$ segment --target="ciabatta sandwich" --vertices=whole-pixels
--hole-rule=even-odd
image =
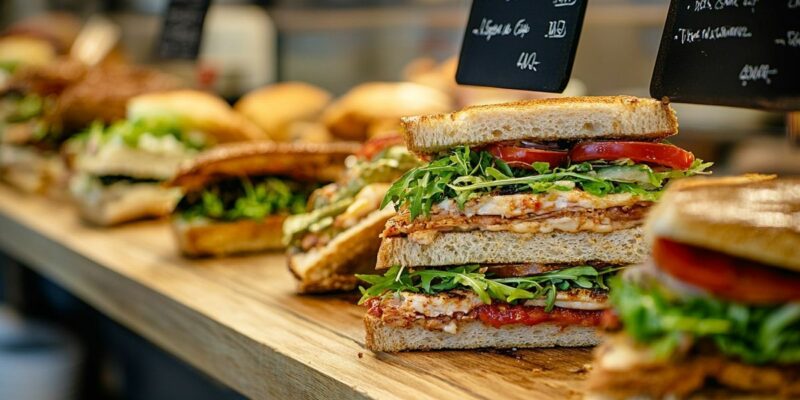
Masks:
[[[359,149],[356,143],[297,144],[266,142],[245,142],[220,146],[201,155],[177,174],[170,185],[181,189],[183,196],[173,213],[172,223],[181,252],[188,256],[220,256],[228,254],[282,249],[282,226],[287,216],[305,212],[310,193],[322,184],[338,180],[344,170],[344,159]]]
[[[357,285],[356,273],[368,273],[373,270],[380,240],[379,235],[388,219],[395,214],[392,206],[379,207],[391,183],[412,167],[419,165],[419,160],[407,151],[399,135],[368,141],[357,155],[350,159],[345,177],[337,182],[321,188],[312,193],[309,212],[290,216],[283,225],[289,268],[298,281],[297,291],[301,293],[353,290]]]
[[[686,180],[669,189],[658,206],[653,209],[646,225],[648,239],[653,243],[652,259],[627,271],[612,283],[613,314],[608,315],[609,327],[617,329],[596,352],[596,359],[589,385],[594,394],[612,398],[683,398],[694,395],[702,399],[707,392],[696,393],[710,383],[719,394],[720,387],[728,389],[719,398],[800,398],[800,180],[772,179],[768,176],[745,176],[732,178]]]
[[[369,310],[365,318],[368,347],[374,350],[392,351],[441,348],[583,346],[597,344],[596,327],[607,304],[606,279],[622,266],[644,260],[648,250],[642,237],[642,220],[669,180],[700,173],[708,166],[686,151],[661,141],[677,132],[677,119],[669,105],[653,100],[621,96],[548,99],[468,108],[455,113],[403,119],[407,147],[431,162],[408,172],[390,187],[384,202],[395,204],[399,213],[386,223],[376,265],[385,274],[360,277],[372,286],[362,291]]]
[[[221,142],[252,140],[262,136],[260,130],[238,115],[220,98],[198,91],[180,90],[136,96],[128,102],[128,118],[108,125],[94,123],[86,132],[69,141],[68,152],[73,172],[70,182],[70,189],[82,216],[87,220],[98,225],[112,225],[144,218],[165,216],[169,214],[181,195],[179,189],[163,187],[163,183],[173,177],[181,164],[191,159],[201,151]]]

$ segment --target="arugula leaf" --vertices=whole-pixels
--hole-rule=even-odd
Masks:
[[[655,283],[646,286],[615,277],[611,282],[610,299],[623,323],[625,331],[635,340],[647,344],[658,358],[665,359],[673,355],[687,338],[694,341],[704,341],[713,345],[722,353],[753,364],[774,363],[800,363],[800,303],[768,306],[745,305],[709,297],[675,298]]]
[[[492,277],[479,265],[466,265],[442,270],[436,269],[428,269],[409,271],[399,266],[392,267],[383,275],[356,275],[357,278],[370,284],[370,288],[358,287],[362,294],[359,304],[371,298],[391,293],[406,291],[417,293],[433,294],[452,290],[457,288],[473,290],[485,304],[491,304],[493,300],[510,303],[520,300],[545,298],[548,312],[554,307],[556,292],[577,288],[604,290],[603,277],[618,270],[618,268],[610,268],[600,271],[590,266],[578,266],[527,277],[499,278]]]
[[[122,120],[106,125],[99,121],[93,122],[86,130],[75,136],[72,140],[77,142],[92,141],[103,143],[118,140],[130,147],[134,148],[138,147],[143,137],[148,136],[158,138],[169,136],[173,137],[187,148],[197,150],[204,149],[207,145],[204,137],[192,134],[183,128],[183,123],[180,118],[167,116],[141,118],[132,120]]]
[[[712,164],[698,159],[686,171],[670,170],[656,173],[649,165],[634,163],[630,160],[618,160],[612,163],[603,162],[591,163],[586,162],[551,169],[548,163],[538,162],[531,164],[532,169],[514,168],[484,151],[474,151],[465,145],[454,149],[426,165],[415,168],[407,172],[394,183],[388,191],[382,203],[382,208],[392,202],[396,207],[407,207],[412,221],[419,216],[429,216],[433,205],[447,199],[453,199],[461,209],[472,198],[491,193],[542,193],[552,190],[570,190],[576,187],[598,197],[616,193],[631,193],[650,201],[658,200],[669,180],[710,173],[706,171]]]

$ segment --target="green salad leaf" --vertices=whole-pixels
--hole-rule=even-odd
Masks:
[[[392,185],[384,199],[382,206],[392,203],[397,207],[408,207],[411,220],[421,215],[429,217],[432,206],[446,199],[454,199],[461,209],[468,200],[487,193],[511,194],[516,193],[543,193],[552,190],[568,191],[576,187],[597,196],[615,193],[630,193],[640,196],[645,200],[655,200],[659,198],[668,180],[709,173],[705,170],[713,164],[696,159],[688,170],[656,171],[646,164],[638,164],[626,159],[611,163],[601,162],[591,163],[587,162],[551,169],[547,163],[532,163],[532,169],[514,168],[485,151],[476,151],[461,145],[426,165],[415,168],[406,173]]]
[[[5,117],[5,121],[9,123],[15,123],[24,122],[40,116],[43,114],[45,105],[45,99],[37,94],[28,94],[18,98],[14,103],[14,107]]]
[[[122,120],[106,125],[99,121],[95,121],[83,132],[76,136],[75,140],[84,141],[94,138],[102,142],[107,142],[115,140],[120,140],[128,146],[134,148],[138,147],[142,138],[147,135],[157,138],[172,136],[186,147],[190,149],[200,150],[206,147],[205,138],[198,135],[192,135],[184,128],[180,118],[165,116],[141,118],[131,120]]]
[[[474,291],[485,304],[491,304],[493,300],[509,303],[513,303],[518,300],[537,299],[546,299],[546,311],[550,311],[554,306],[556,292],[577,288],[600,290],[607,290],[606,277],[619,269],[611,268],[600,270],[590,266],[578,266],[527,277],[500,278],[491,276],[479,265],[468,265],[445,269],[426,269],[410,271],[400,266],[391,267],[384,275],[356,275],[357,278],[370,284],[369,288],[359,287],[362,295],[359,305],[370,298],[392,293],[404,291],[418,293],[433,294],[458,289],[466,289]]]
[[[238,178],[208,188],[198,193],[186,194],[177,207],[179,212],[184,219],[206,218],[220,220],[258,219],[277,214],[297,214],[305,211],[309,194],[313,188],[293,181],[270,177],[262,179],[255,183],[246,178]]]
[[[611,291],[610,297],[615,309],[622,321],[626,332],[637,341],[647,344],[658,358],[666,359],[673,355],[686,340],[706,341],[712,344],[722,353],[753,364],[774,363],[800,363],[800,303],[790,303],[782,305],[768,306],[745,305],[709,297],[676,298],[657,284],[646,285],[617,278],[610,281]]]

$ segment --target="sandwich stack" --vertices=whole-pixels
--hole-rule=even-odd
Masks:
[[[624,265],[643,261],[649,251],[642,236],[642,218],[670,180],[700,173],[709,166],[686,151],[661,140],[678,132],[676,117],[670,105],[653,100],[621,96],[548,99],[468,108],[454,113],[403,119],[407,148],[431,162],[406,173],[388,191],[384,203],[394,203],[399,213],[386,223],[376,268],[385,274],[359,277],[372,286],[361,291],[368,310],[365,320],[368,348],[378,351],[437,349],[585,346],[597,344],[596,328],[607,305],[607,278]]]
[[[685,398],[703,389],[702,397],[726,386],[725,395],[717,398],[730,398],[735,391],[742,398],[797,398],[800,394],[800,224],[800,181],[761,176],[746,176],[715,179],[689,179],[670,188],[660,204],[652,211],[645,228],[653,249],[652,260],[627,270],[612,282],[614,313],[607,318],[609,329],[615,331],[596,352],[596,362],[588,385],[593,393],[608,398]],[[703,384],[716,381],[713,389]]]

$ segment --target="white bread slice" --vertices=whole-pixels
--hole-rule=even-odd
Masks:
[[[59,198],[66,186],[67,174],[66,168],[58,153],[42,152],[32,147],[6,144],[0,144],[0,177],[5,181],[20,190],[29,193],[47,194]]]
[[[670,186],[659,204],[651,210],[646,229],[649,240],[660,237],[800,272],[800,183],[800,179],[776,179],[772,176],[758,175],[747,175],[740,177],[687,179]]]
[[[579,326],[565,326],[549,323],[545,323],[531,326],[521,325],[506,325],[496,329],[479,321],[467,321],[459,323],[457,332],[453,334],[441,331],[429,330],[417,325],[405,328],[386,325],[377,317],[367,314],[365,318],[366,338],[366,347],[373,351],[394,352],[415,350],[498,348],[519,348],[566,347],[580,347],[597,345],[599,341],[596,328]]]
[[[192,257],[213,256],[223,256],[232,254],[283,249],[282,238],[282,225],[286,217],[281,215],[267,217],[259,221],[246,219],[232,222],[217,222],[205,220],[199,220],[187,221],[177,216],[173,218],[172,225],[180,250],[184,255]]]
[[[526,233],[480,231],[438,233],[428,244],[415,242],[406,237],[396,237],[384,238],[379,251],[376,269],[384,269],[396,265],[411,267],[420,266],[440,266],[474,264],[540,263],[547,264],[598,262],[620,265],[632,264],[644,261],[650,250],[643,238],[643,231],[640,226],[606,233],[580,232],[574,233],[558,232],[530,234]]]
[[[81,217],[88,222],[101,226],[110,226],[141,219],[162,217],[168,215],[177,203],[180,197],[180,191],[173,188],[166,188],[157,183],[130,183],[120,182],[107,186],[103,186],[84,175],[75,175],[70,180],[70,190]]]
[[[298,280],[297,291],[301,293],[316,293],[345,290],[354,290],[359,281],[353,275],[359,273],[374,273],[375,259],[380,243],[379,235],[388,219],[395,213],[393,209],[388,208],[383,210],[376,210],[369,214],[354,226],[339,234],[330,242],[321,248],[317,248],[305,253],[287,253],[288,265],[290,270]]]
[[[468,107],[455,113],[406,117],[401,120],[404,126],[407,148],[420,155],[434,154],[458,145],[477,145],[502,141],[527,139],[537,141],[597,139],[626,139],[641,140],[661,138],[677,134],[678,122],[674,111],[669,104],[657,100],[625,96],[605,96],[601,97],[571,97],[528,100],[509,103]]]

